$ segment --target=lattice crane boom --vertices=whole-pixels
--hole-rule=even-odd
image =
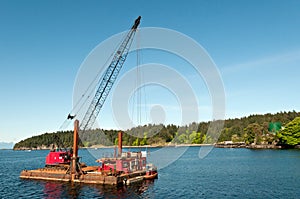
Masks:
[[[138,26],[140,22],[141,16],[136,19],[134,24],[117,50],[114,54],[113,58],[110,64],[106,70],[102,78],[98,88],[92,101],[87,111],[84,116],[83,120],[81,121],[80,130],[84,131],[91,129],[109,93],[125,61],[129,51],[132,42]]]

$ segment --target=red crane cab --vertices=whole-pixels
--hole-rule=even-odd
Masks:
[[[73,154],[72,155],[71,151],[50,151],[48,155],[46,157],[46,165],[50,165],[65,164],[69,164],[71,162],[71,158]]]

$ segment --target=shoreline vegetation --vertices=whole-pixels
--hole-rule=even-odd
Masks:
[[[248,145],[237,143],[227,144],[221,143],[217,143],[215,144],[182,144],[174,145],[176,144],[158,145],[153,145],[133,146],[123,146],[122,148],[126,149],[143,148],[154,148],[173,147],[205,147],[224,148],[238,148],[257,149],[291,149],[290,147],[286,147],[279,145]],[[78,147],[81,149],[93,149],[97,150],[98,149],[117,148],[117,146],[116,145],[112,146],[96,145],[95,146],[87,147]],[[50,150],[53,148],[47,147],[40,147],[36,148],[22,147],[23,148],[18,148],[13,150]],[[297,145],[292,148],[294,149],[300,149],[300,145]],[[1,149],[4,150],[12,150],[10,149]]]
[[[216,146],[213,144],[181,144],[177,145],[173,144],[168,144],[166,145],[152,145],[134,146],[122,146],[123,149],[146,148],[154,148],[171,147],[199,147],[212,146]],[[112,146],[96,145],[88,147],[78,147],[81,149],[102,149],[113,148],[117,148],[117,146],[116,145]],[[15,149],[13,150],[50,150],[53,148],[51,147],[39,147],[35,148],[24,147]]]
[[[287,112],[281,112],[273,114],[269,113],[262,115],[251,115],[247,117],[223,120],[224,124],[222,129],[218,131],[210,126],[214,122],[219,121],[194,123],[183,126],[178,126],[171,124],[167,125],[159,124],[157,125],[151,124],[140,126],[124,131],[122,144],[124,148],[161,147],[199,146],[212,146],[222,148],[239,148],[262,149],[273,149],[300,148],[300,112],[292,111]],[[52,133],[46,133],[23,140],[15,144],[13,150],[33,150],[63,148],[69,148],[73,146],[73,131],[60,131]],[[118,142],[118,135],[119,130],[112,130],[94,129],[79,134],[80,139],[79,144],[79,148],[114,148]],[[213,137],[218,137],[217,142],[213,141]],[[207,133],[209,130],[209,136]]]

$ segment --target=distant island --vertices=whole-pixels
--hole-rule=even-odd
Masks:
[[[246,117],[225,120],[223,128],[216,144],[217,147],[236,147],[259,148],[298,148],[300,144],[300,112],[292,111],[287,112],[280,112],[273,114],[269,113],[261,115],[257,114]],[[123,137],[123,146],[162,146],[212,144],[212,138],[206,135],[210,122],[202,122],[198,123],[194,122],[186,126],[166,125],[161,124],[157,125],[150,124],[133,128],[124,132]],[[50,149],[56,147],[72,147],[73,143],[73,131],[58,131],[60,132],[46,133],[20,141],[13,146],[14,150],[41,149]],[[81,133],[79,147],[108,146],[112,146],[119,142],[117,136],[119,130],[111,130],[95,129]]]
[[[0,149],[13,149],[14,143],[12,142],[0,142]]]

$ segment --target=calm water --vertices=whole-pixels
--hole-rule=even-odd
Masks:
[[[44,166],[44,159],[49,151],[22,151],[0,150],[0,198],[108,198],[300,198],[300,150],[259,150],[237,149],[215,149],[207,156],[203,159],[198,158],[199,147],[189,147],[187,151],[178,160],[166,167],[159,170],[159,179],[130,187],[123,187],[117,188],[106,186],[63,183],[45,181],[23,180],[19,179],[19,174],[22,169],[34,169]],[[96,150],[80,150],[79,155],[83,157],[82,161],[89,164],[94,164],[95,158],[90,154],[103,155],[107,155],[111,153],[110,149],[98,149]],[[177,148],[172,148],[168,151],[176,153]]]

